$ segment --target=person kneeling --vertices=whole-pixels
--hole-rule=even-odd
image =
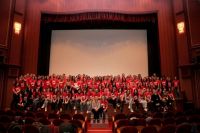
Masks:
[[[98,97],[95,97],[93,101],[92,102],[92,112],[94,115],[94,122],[97,120],[98,123],[99,121],[100,107],[100,104],[101,106],[99,99],[98,101]]]

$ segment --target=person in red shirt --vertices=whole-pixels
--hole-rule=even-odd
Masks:
[[[24,95],[24,94],[26,90],[26,84],[24,80],[22,78],[19,82],[22,95],[23,97]]]
[[[166,81],[167,85],[167,91],[171,91],[172,89],[172,82],[170,77],[167,77],[167,81],[166,79],[167,83]]]
[[[19,94],[18,109],[23,110],[24,108],[24,100],[22,94]]]
[[[58,80],[54,75],[50,81],[51,87],[53,92],[54,91],[56,94],[58,91]]]
[[[29,89],[31,90],[35,90],[36,88],[36,77],[31,77],[33,78],[29,80]]]
[[[62,78],[58,79],[58,90],[62,92],[63,92],[64,88],[65,90],[66,85],[66,81],[63,81],[65,80],[61,77]]]
[[[40,76],[38,76],[36,83],[36,89],[40,90],[38,91],[41,92],[42,92],[42,77]]]

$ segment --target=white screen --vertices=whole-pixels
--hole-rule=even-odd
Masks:
[[[50,57],[49,74],[62,74],[64,73],[68,75],[86,74],[91,76],[104,75],[117,75],[123,73],[127,75],[132,74],[142,74],[142,76],[148,76],[148,65],[147,42],[147,34],[146,30],[53,30],[52,32]]]

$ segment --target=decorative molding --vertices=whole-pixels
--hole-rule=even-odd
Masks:
[[[8,71],[8,76],[11,77],[18,77],[19,75],[19,68],[9,68]]]
[[[120,13],[106,12],[85,12],[85,13],[67,14],[56,14],[42,13],[41,22],[47,23],[60,22],[75,22],[88,21],[92,20],[91,21],[99,20],[104,21],[102,20],[109,21],[131,22],[137,22],[135,23],[144,22],[151,22],[156,23],[155,13],[141,14],[124,14]]]

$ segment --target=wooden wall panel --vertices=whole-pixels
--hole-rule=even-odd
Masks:
[[[177,46],[178,62],[179,66],[183,65],[188,64],[190,63],[189,58],[189,49],[187,37],[187,32],[185,27],[185,33],[181,34],[179,34],[177,29],[176,28],[177,33],[176,31],[177,37]],[[180,22],[184,22],[185,24],[185,17],[183,12],[182,14],[176,15],[176,24]]]
[[[200,1],[196,0],[189,0],[187,1],[188,9],[188,18],[190,30],[191,44],[193,46],[199,45],[200,47],[200,30],[199,26],[200,22]]]
[[[183,4],[183,0],[173,0],[173,6],[175,15],[176,14],[181,12],[184,11]]]
[[[10,57],[9,64],[16,65],[21,65],[21,51],[22,41],[23,33],[22,35],[23,31],[22,33],[23,30],[22,30],[21,30],[20,34],[16,34],[15,35],[14,30],[13,28],[11,40],[10,53]],[[14,22],[18,22],[22,24],[22,25],[23,26],[23,16],[18,14],[14,14],[13,24]],[[22,27],[22,29],[24,28]]]
[[[5,109],[10,108],[11,103],[13,94],[12,90],[14,81],[15,81],[15,78],[8,78],[7,83],[7,88],[4,93],[4,95],[7,97],[4,97],[3,108]]]
[[[11,11],[12,0],[0,0],[0,46],[7,47],[8,43],[9,26]]]
[[[15,3],[15,12],[22,14],[26,13],[25,12],[25,0],[16,0]]]
[[[41,12],[67,13],[83,12],[94,11],[103,11],[131,13],[158,12],[159,30],[159,39],[161,58],[161,73],[167,75],[176,75],[177,73],[176,63],[175,44],[175,36],[173,16],[172,8],[172,4],[171,0],[138,0],[128,0],[124,1],[120,0],[83,0],[85,1],[79,0],[61,0],[57,1],[53,0],[29,0],[28,2],[26,15],[25,36],[23,51],[24,52],[23,57],[23,63],[24,73],[37,73],[37,64],[39,41],[40,24],[40,20]]]
[[[3,90],[4,86],[4,81],[5,71],[2,69],[0,69],[0,107],[2,108],[3,103],[3,99],[4,89]]]
[[[190,49],[189,42],[190,38],[188,32],[188,23],[186,13],[185,5],[185,0],[174,0],[173,3],[173,7],[175,23],[176,27],[175,26],[176,32],[176,41],[177,55],[179,70],[179,75],[181,87],[181,89],[185,94],[187,98],[187,100],[191,101],[193,100],[192,87],[192,82],[191,77],[192,79],[192,74],[190,62]],[[181,34],[178,33],[177,25],[178,24],[176,23],[183,22],[185,23],[185,32]]]

